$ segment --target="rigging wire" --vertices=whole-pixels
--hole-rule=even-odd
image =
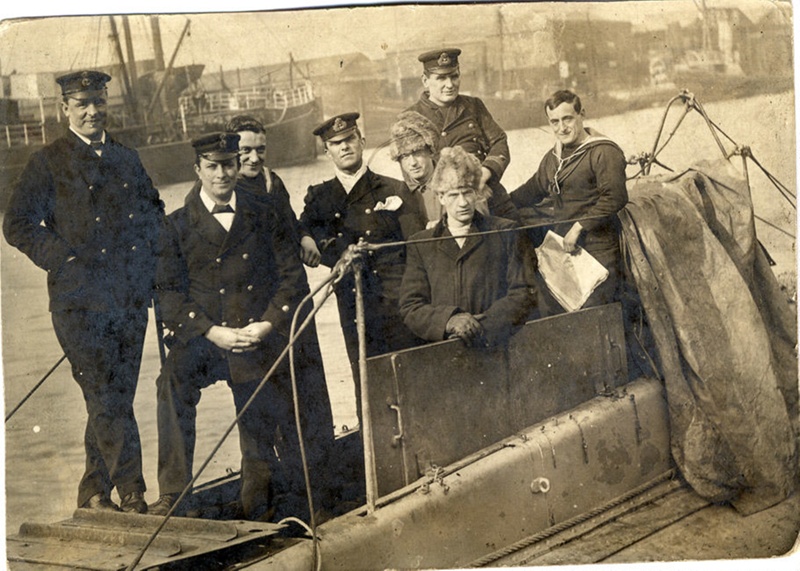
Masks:
[[[66,358],[66,354],[63,354],[59,359],[37,383],[5,417],[5,422],[7,422],[28,399],[32,396],[34,392],[38,390],[44,382],[58,367]]]
[[[180,505],[227,438],[237,425],[240,419],[272,376],[287,355],[290,349],[322,306],[321,304],[312,310],[298,329],[296,335],[291,336],[286,346],[278,356],[250,397],[241,408],[235,418],[224,432],[219,440],[190,481],[184,488],[161,522],[135,557],[127,567],[125,571],[133,571],[161,531]],[[310,295],[311,297],[323,287],[342,278],[343,273],[333,271]],[[326,292],[327,300],[331,292]]]
[[[663,167],[656,159],[670,141],[689,110],[694,109],[703,117],[724,157],[728,160],[735,154],[741,154],[745,159],[749,158],[763,173],[785,200],[796,210],[796,195],[784,184],[761,164],[753,155],[749,147],[742,147],[715,122],[711,120],[702,104],[687,90],[683,90],[680,94],[672,98],[668,103],[661,122],[651,154],[642,156],[639,160],[642,166],[637,174],[627,180],[648,174],[652,164],[656,163]],[[685,104],[683,113],[665,142],[659,147],[659,143],[670,108],[678,99],[683,99]],[[720,133],[736,148],[731,153],[727,152],[719,137]],[[756,216],[759,220],[779,230],[785,234],[794,238],[791,233],[761,218]],[[638,160],[634,156],[631,161]]]

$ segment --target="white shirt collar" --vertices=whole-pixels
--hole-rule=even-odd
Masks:
[[[202,201],[205,206],[209,212],[211,212],[216,203],[201,186],[201,190],[199,194]],[[235,212],[236,208],[236,193],[235,191],[231,194],[231,198],[228,203]]]
[[[363,162],[359,170],[352,174],[346,173],[335,167],[334,168],[336,178],[338,179],[343,186],[346,192],[349,193],[355,185],[365,173],[367,169],[367,165]]]
[[[69,129],[78,137],[84,142],[88,145],[91,145],[91,139],[79,133],[70,125]],[[104,130],[101,135],[101,140],[100,138],[101,143],[106,144],[106,134]]]

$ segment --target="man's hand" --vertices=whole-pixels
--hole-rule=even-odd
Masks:
[[[301,258],[304,264],[310,267],[316,267],[320,264],[321,258],[320,252],[314,239],[309,236],[303,236],[300,241],[301,249]]]
[[[485,346],[484,330],[478,319],[468,313],[457,313],[448,320],[445,330],[445,335],[449,338],[459,338],[470,347]]]
[[[571,254],[576,254],[578,250],[578,240],[580,239],[583,228],[580,222],[575,222],[568,232],[564,237],[563,242],[565,251]]]
[[[273,326],[270,322],[264,321],[262,322],[257,322],[251,323],[241,329],[243,333],[257,337],[259,341],[260,341],[266,338],[268,334],[272,332]]]
[[[243,329],[238,329],[214,325],[205,334],[206,338],[220,348],[227,351],[231,351],[237,353],[254,350],[260,342],[261,338],[251,332],[247,332]]]

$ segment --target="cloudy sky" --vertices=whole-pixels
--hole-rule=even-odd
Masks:
[[[191,19],[190,33],[176,58],[176,64],[204,63],[208,69],[230,69],[286,61],[289,51],[298,59],[358,51],[375,59],[387,52],[424,42],[428,45],[444,44],[457,33],[460,37],[490,33],[497,29],[500,13],[507,25],[535,30],[543,24],[545,16],[579,12],[590,18],[608,18],[628,20],[639,26],[658,26],[669,20],[689,21],[697,17],[699,0],[623,1],[595,3],[537,2],[481,5],[462,5],[370,6],[368,2],[349,2],[360,7],[323,9],[332,3],[326,0],[274,0],[270,2],[247,0],[225,4],[225,9],[236,8],[237,12],[207,13],[223,5],[206,0],[140,0],[121,4],[91,0],[77,5],[57,4],[57,12],[48,0],[6,1],[0,11],[4,21],[0,27],[0,73],[56,71],[104,65],[115,61],[112,45],[108,38],[110,27],[108,19],[95,16],[63,16],[67,14],[103,14],[113,10],[118,13],[170,13],[159,17],[165,53],[168,59],[187,20]],[[137,58],[152,58],[149,18],[133,15],[130,19]],[[734,2],[755,15],[772,9],[770,0],[705,0],[708,5]],[[284,10],[275,12],[255,12],[265,5]],[[316,6],[311,10],[291,10],[298,6]],[[43,19],[15,20],[32,16],[49,16]]]

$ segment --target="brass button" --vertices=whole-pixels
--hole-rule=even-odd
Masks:
[[[337,232],[337,237],[340,238],[344,237],[343,236],[343,235],[340,231],[338,234]]]
[[[366,236],[371,236],[371,231],[369,230],[366,231]]]
[[[227,321],[222,321],[221,324],[221,326],[226,327],[227,325]]]
[[[222,262],[221,258],[216,258],[216,260],[215,260],[217,264],[220,264]]]
[[[132,219],[134,218],[134,214],[132,213],[130,213],[128,217],[130,218],[128,219]]]
[[[196,317],[196,313],[194,311],[190,311],[188,315],[190,317],[188,318],[194,319]]]
[[[127,189],[129,188],[129,184],[126,182],[124,183],[123,184],[123,188]]]
[[[338,219],[341,218],[341,214],[338,212],[337,211],[334,215],[334,217]]]
[[[368,215],[372,213],[372,209],[368,208],[365,210],[365,214],[369,214]]]
[[[95,220],[98,224],[101,220],[101,216],[100,218],[99,216],[95,218]]]
[[[247,286],[247,290],[250,291],[254,290],[253,289],[253,285],[251,284]]]
[[[101,251],[102,254],[106,254],[107,253],[107,249],[106,248],[102,248]]]
[[[254,322],[254,318],[249,318],[248,321],[248,323],[252,323]]]
[[[245,260],[249,259],[249,255],[248,253],[244,253],[242,256],[243,259]]]
[[[288,313],[290,309],[291,308],[287,305],[285,305],[281,308],[283,312]]]
[[[88,190],[92,191],[95,188],[94,185],[89,185],[88,188]]]
[[[221,288],[219,291],[220,294],[224,295],[225,293],[225,288]]]
[[[132,251],[136,251],[137,250],[137,246],[135,245],[134,244],[131,248]]]

